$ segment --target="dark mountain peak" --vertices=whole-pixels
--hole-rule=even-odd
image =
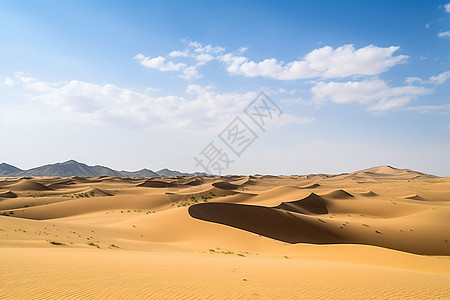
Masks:
[[[60,164],[78,164],[80,163],[75,160],[71,159],[62,163]]]
[[[0,163],[0,168],[7,168],[20,170],[22,170],[12,165],[5,163]]]
[[[62,165],[78,165],[87,166],[86,164],[78,162],[78,161],[72,159],[61,163],[57,163],[57,164]]]
[[[187,175],[187,174],[179,172],[179,171],[172,170],[165,168],[157,171],[156,172],[157,174],[162,177],[171,177],[178,176]]]
[[[22,170],[12,165],[5,163],[0,163],[0,176],[8,176],[8,174],[12,174],[14,173],[21,172]]]
[[[145,168],[142,169],[134,172],[151,172],[155,173],[155,172],[149,169]]]
[[[132,172],[126,171],[120,171],[123,177],[137,177],[141,178],[148,177],[158,177],[159,175],[153,171],[145,168],[140,170]]]
[[[0,176],[18,177],[21,176],[40,176],[49,177],[53,176],[66,177],[76,176],[85,177],[107,176],[120,177],[136,177],[140,178],[155,177],[165,177],[185,175],[189,176],[194,174],[182,173],[174,170],[170,170],[166,168],[156,172],[145,168],[138,171],[119,171],[100,165],[90,166],[72,159],[61,163],[49,164],[27,170],[22,170],[9,164],[3,163],[0,164]]]

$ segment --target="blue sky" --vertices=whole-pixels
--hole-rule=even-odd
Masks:
[[[0,141],[0,160],[24,168],[71,159],[125,170],[170,168],[185,171],[202,170],[193,159],[212,141],[233,161],[223,173],[251,174],[256,173],[275,174],[338,173],[387,164],[450,177],[450,4],[446,1],[223,1],[0,1]],[[259,137],[238,157],[217,137],[237,115],[250,125]],[[265,131],[253,125],[242,110],[263,90],[283,111],[283,115],[272,119]]]

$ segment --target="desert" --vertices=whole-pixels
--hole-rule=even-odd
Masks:
[[[321,174],[282,176],[261,175],[243,176],[188,176],[136,178],[103,176],[91,177],[4,177],[0,179],[0,264],[2,299],[147,299],[151,298],[182,299],[259,299],[380,298],[446,299],[450,293],[450,178],[433,176],[410,170],[381,166],[351,173],[336,175]]]
[[[35,0],[0,0],[0,300],[195,299],[303,299],[309,300],[348,299],[450,299],[450,0],[396,1],[191,0],[75,1]]]

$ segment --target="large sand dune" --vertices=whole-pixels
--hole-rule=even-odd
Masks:
[[[346,174],[336,175],[271,176],[267,175],[211,177],[124,178],[110,177],[32,178],[0,178],[0,299],[64,299],[95,298],[122,299],[239,298],[248,299],[271,298],[335,298],[390,298],[449,299],[450,292],[450,178],[442,178],[408,170],[383,166]]]

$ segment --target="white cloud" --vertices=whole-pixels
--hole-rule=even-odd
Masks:
[[[450,12],[450,3],[448,3],[444,5],[445,10],[446,12]]]
[[[214,123],[214,117],[221,117],[220,111],[225,115],[224,107],[229,107],[228,113],[234,112],[240,107],[239,102],[245,103],[245,100],[250,101],[245,95],[236,94],[210,95],[211,99],[198,98],[192,101],[188,101],[182,97],[172,95],[161,97],[154,97],[110,84],[101,85],[75,80],[49,84],[33,78],[24,77],[19,78],[27,89],[34,92],[32,98],[57,108],[65,112],[82,116],[87,120],[102,122],[111,122],[130,125],[159,126],[174,128],[195,127],[202,123]],[[213,107],[214,99],[219,97],[228,104],[218,107]]]
[[[203,94],[207,92],[212,90],[214,88],[211,86],[206,86],[204,87],[197,84],[191,84],[190,86],[189,84],[185,91],[187,94],[194,95],[199,94]]]
[[[405,83],[409,84],[420,83],[418,84],[423,84],[424,82],[421,78],[415,77],[408,77],[405,79]]]
[[[249,60],[245,57],[239,56],[234,56],[233,54],[229,53],[220,57],[220,60],[226,63],[227,65],[227,71],[231,73],[239,73],[239,66]]]
[[[411,98],[410,96],[407,96],[403,97],[387,99],[383,99],[374,104],[369,106],[367,109],[369,111],[385,111],[395,109],[404,106],[410,102]]]
[[[4,80],[4,84],[8,86],[10,86],[14,85],[14,81],[9,77],[6,77]]]
[[[384,48],[371,45],[356,50],[352,45],[345,45],[334,50],[329,46],[314,50],[306,56],[306,60],[311,66],[315,70],[323,72],[323,77],[345,77],[355,75],[375,75],[386,71],[391,67],[397,64],[402,63],[409,57],[405,55],[392,56],[400,48],[397,46],[392,46]]]
[[[169,54],[170,57],[189,57],[189,51],[187,50],[183,50],[185,51],[173,51],[170,53]]]
[[[195,58],[198,62],[197,66],[198,65],[202,65],[214,59],[214,57],[212,55],[204,53],[201,54],[197,55],[196,54]]]
[[[430,28],[431,24],[432,23],[427,23],[425,26],[426,29]]]
[[[405,108],[408,110],[417,111],[421,113],[437,112],[440,113],[449,113],[450,111],[450,104],[444,104],[442,105],[426,105],[416,106],[412,106]]]
[[[154,93],[152,92],[157,92],[161,91],[160,89],[151,87],[147,87],[144,92],[145,94]]]
[[[202,53],[217,54],[222,52],[225,51],[225,48],[216,46],[212,46],[211,44],[204,46],[200,43],[196,41],[192,41],[188,43],[189,47],[193,48],[194,51],[198,53]]]
[[[186,67],[183,71],[183,74],[180,74],[179,77],[181,78],[188,79],[197,78],[201,77],[201,76],[198,71],[196,67],[197,66],[188,66],[190,67]]]
[[[26,76],[22,73],[16,73],[17,80],[27,91],[27,95],[32,99],[56,108],[77,120],[81,119],[88,122],[113,123],[122,126],[132,126],[140,128],[153,127],[171,129],[203,130],[227,123],[240,113],[257,96],[257,92],[237,93],[227,93],[221,94],[214,91],[212,86],[189,85],[185,91],[194,98],[189,100],[181,96],[171,95],[155,97],[110,84],[101,85],[75,80],[67,82],[46,82]],[[304,119],[292,116],[290,122],[300,122]]]
[[[358,82],[353,81],[343,82],[317,82],[311,89],[314,100],[320,103],[326,100],[330,100],[336,103],[349,103],[356,102],[367,106],[367,110],[374,110],[383,111],[401,107],[405,105],[411,100],[418,96],[430,93],[433,90],[422,87],[413,86],[389,87],[384,81],[377,79],[372,79]]]
[[[178,71],[186,67],[186,64],[182,63],[165,62],[166,58],[159,56],[154,58],[150,58],[145,56],[141,53],[135,56],[134,59],[137,59],[145,67],[157,69],[161,71]]]
[[[211,45],[209,44],[205,46],[196,41],[189,41],[186,50],[175,50],[169,53],[167,57],[160,56],[152,58],[144,56],[141,52],[134,57],[144,66],[162,71],[174,71],[181,72],[179,77],[189,79],[201,77],[198,67],[214,60],[222,61],[229,73],[243,75],[247,77],[264,77],[282,80],[289,80],[319,78],[343,78],[356,75],[377,75],[386,71],[397,64],[404,63],[409,56],[393,54],[399,50],[399,46],[381,47],[370,45],[357,49],[351,44],[335,48],[328,46],[312,50],[300,60],[296,60],[286,63],[276,58],[267,58],[257,63],[242,55],[247,51],[247,47],[241,47],[237,51],[224,54],[225,48]],[[170,60],[174,58],[183,59],[183,62],[174,63]]]
[[[175,50],[169,53],[167,57],[160,56],[152,58],[144,56],[142,53],[136,55],[134,59],[138,60],[145,67],[157,69],[161,71],[174,71],[181,72],[179,78],[190,79],[202,77],[198,71],[197,67],[205,64],[215,59],[217,55],[225,50],[224,48],[210,45],[203,46],[201,43],[194,41],[190,41],[187,48],[181,51]],[[173,58],[194,59],[193,63],[189,62],[183,63],[175,63],[171,61],[167,61],[167,58]]]
[[[391,67],[397,64],[405,62],[408,56],[404,55],[392,56],[400,47],[392,46],[384,48],[371,45],[359,49],[355,49],[353,45],[346,45],[334,49],[330,46],[326,46],[312,51],[305,56],[301,60],[284,63],[274,58],[266,59],[260,62],[249,61],[248,57],[236,56],[230,53],[221,56],[220,60],[224,62],[227,66],[227,71],[234,74],[240,74],[249,77],[253,77],[260,76],[283,80],[288,80],[320,77],[327,78],[342,78],[355,75],[376,75],[386,71]]]
[[[440,85],[445,83],[448,78],[449,80],[450,76],[450,71],[447,71],[440,74],[432,76],[427,80],[424,80],[420,78],[416,77],[407,77],[405,81],[406,83],[411,84],[415,83],[416,82],[420,84],[429,84]]]
[[[438,35],[439,38],[450,38],[450,31],[443,31],[445,32],[440,32]]]
[[[240,47],[237,52],[240,54],[241,54],[245,53],[248,49],[248,47]]]
[[[174,63],[170,61],[166,63],[166,58],[161,56],[153,58],[145,57],[142,53],[137,55],[133,58],[140,61],[141,65],[150,68],[157,69],[161,71],[182,71],[182,74],[179,75],[180,78],[189,79],[201,77],[197,70],[195,66],[188,66],[184,63]],[[169,54],[170,57],[184,56],[184,52],[174,51]],[[201,59],[205,60],[207,59],[202,57]]]
[[[431,76],[429,79],[429,82],[433,84],[438,85],[442,84],[446,82],[446,80],[450,78],[450,71],[445,71],[447,72],[444,72],[435,76]]]

